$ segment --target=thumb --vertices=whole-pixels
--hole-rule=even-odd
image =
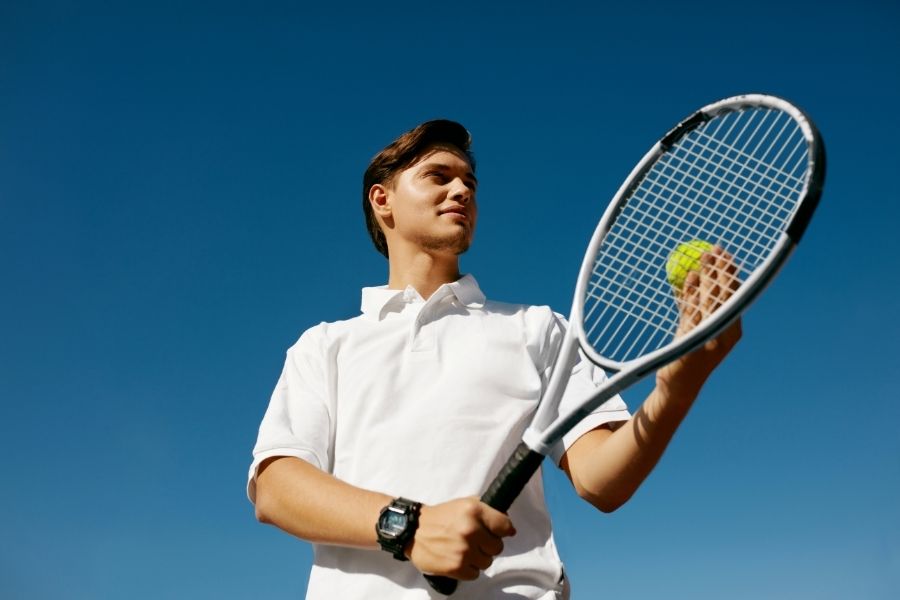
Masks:
[[[497,510],[482,502],[480,505],[481,511],[481,520],[484,525],[490,532],[499,537],[503,537],[515,535],[516,531],[509,516],[504,513]]]

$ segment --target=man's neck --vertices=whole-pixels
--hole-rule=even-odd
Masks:
[[[454,282],[460,278],[458,257],[454,255],[449,256],[420,251],[404,257],[400,252],[396,257],[392,252],[389,261],[389,274],[388,289],[404,289],[410,285],[426,300],[443,284]]]

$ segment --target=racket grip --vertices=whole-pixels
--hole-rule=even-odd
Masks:
[[[525,443],[521,441],[481,498],[482,501],[492,507],[505,513],[524,488],[539,467],[544,457],[543,455],[530,449]]]
[[[458,580],[446,576],[426,575],[425,578],[429,584],[434,590],[443,595],[448,596],[454,593],[458,585]]]
[[[544,456],[530,449],[523,441],[516,448],[481,498],[481,501],[496,509],[505,513],[540,466]],[[448,596],[454,593],[458,584],[458,580],[443,576],[425,575],[426,579],[432,588],[442,594]]]

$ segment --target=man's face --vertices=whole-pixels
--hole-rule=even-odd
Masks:
[[[384,219],[389,242],[412,245],[427,252],[461,254],[467,250],[473,238],[477,216],[476,195],[477,181],[467,160],[460,154],[451,150],[438,148],[425,155],[415,163],[395,176],[393,182],[385,187],[391,211],[389,218]]]

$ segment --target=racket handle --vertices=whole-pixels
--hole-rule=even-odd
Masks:
[[[496,509],[505,513],[540,466],[544,456],[530,449],[523,441],[518,446],[497,475],[481,498],[481,501]],[[458,580],[443,576],[425,575],[426,579],[432,588],[443,595],[449,596],[457,589]]]
[[[502,512],[507,512],[514,501],[540,466],[544,456],[530,449],[525,443],[521,441],[481,498],[482,502]]]
[[[454,593],[458,585],[458,580],[445,576],[425,575],[425,578],[429,584],[434,590],[443,595],[448,596]]]

